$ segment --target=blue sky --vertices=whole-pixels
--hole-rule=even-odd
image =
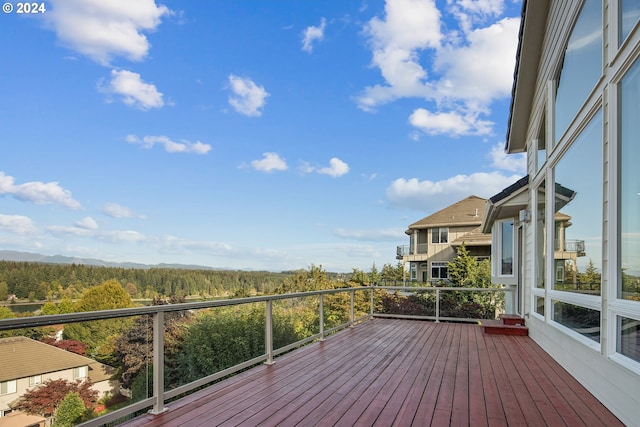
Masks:
[[[520,0],[256,1],[49,0],[42,14],[3,13],[0,17],[0,243],[2,249],[146,263],[184,263],[216,267],[285,270],[321,265],[327,270],[345,272],[395,262],[395,246],[409,243],[404,231],[409,224],[471,194],[488,198],[525,174],[524,156],[503,154],[521,6]]]

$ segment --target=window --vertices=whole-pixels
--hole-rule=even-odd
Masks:
[[[640,363],[640,321],[638,320],[620,316],[618,316],[617,327],[617,352]]]
[[[536,159],[537,165],[536,171],[539,171],[542,167],[546,160],[547,155],[546,150],[546,134],[545,130],[546,128],[545,123],[545,119],[543,118],[541,127],[536,144],[537,155]]]
[[[431,243],[435,244],[442,243],[448,243],[448,228],[433,228],[432,231],[432,239]]]
[[[640,114],[640,60],[636,62],[624,77],[618,88],[619,92],[620,111],[619,130],[619,203],[618,213],[619,217],[619,259],[618,298],[630,300],[640,301],[640,168],[638,168],[638,159],[640,159],[640,145],[638,139],[640,132],[640,122],[638,118]]]
[[[4,395],[16,393],[17,391],[17,380],[11,380],[4,382],[0,382],[0,395]]]
[[[535,299],[535,312],[540,315],[544,317],[545,313],[545,301],[543,297],[536,296]]]
[[[564,53],[563,62],[556,91],[555,108],[555,142],[557,143],[562,136],[592,90],[602,74],[602,2],[598,0],[586,0],[573,29]]]
[[[410,267],[410,280],[414,281],[417,280],[417,265],[412,263]]]
[[[595,310],[559,301],[553,301],[553,320],[558,323],[596,342],[600,342],[600,312]]]
[[[37,385],[42,383],[42,377],[41,375],[37,375],[29,378],[29,386],[32,386]]]
[[[500,275],[513,275],[513,266],[514,246],[513,242],[514,238],[514,234],[513,232],[514,226],[513,220],[508,221],[504,221],[500,223]]]
[[[603,170],[602,115],[599,111],[582,132],[554,168],[554,254],[555,276],[554,289],[563,291],[599,295],[601,286],[603,214],[602,210],[603,196]]]
[[[436,261],[431,261],[431,279],[448,279],[448,262]]]
[[[640,0],[622,0],[620,4],[619,15],[619,46],[626,39],[637,22],[640,17]]]
[[[87,366],[82,366],[84,367],[78,367],[73,369],[73,377],[74,381],[76,379],[86,378],[87,376]]]
[[[546,239],[545,202],[545,181],[543,180],[536,193],[537,203],[536,215],[535,242],[536,253],[535,260],[535,279],[537,288],[545,288]]]

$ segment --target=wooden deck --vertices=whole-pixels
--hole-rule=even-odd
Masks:
[[[185,427],[206,426],[510,426],[615,426],[623,424],[528,337],[483,334],[478,325],[403,320],[375,319],[280,357],[270,366],[262,365],[169,404],[169,411],[156,416],[146,415],[125,423],[126,427],[145,426]]]

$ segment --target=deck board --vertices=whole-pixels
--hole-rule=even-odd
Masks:
[[[483,334],[479,325],[384,319],[375,319],[338,333],[321,342],[314,343],[276,358],[273,365],[260,365],[169,404],[169,410],[156,416],[147,414],[125,423],[124,427],[283,426],[431,426],[468,425],[472,426],[543,425],[561,426],[622,425],[605,407],[528,337]]]

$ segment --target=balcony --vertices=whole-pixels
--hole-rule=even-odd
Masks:
[[[428,248],[428,244],[424,243],[416,244],[416,248],[412,251],[412,247],[409,245],[403,245],[397,246],[396,255],[396,259],[401,260],[405,258],[408,261],[423,261],[427,259]]]
[[[153,385],[148,398],[89,421],[84,426],[113,425],[124,422],[125,426],[252,425],[435,425],[622,425],[609,411],[528,337],[483,334],[481,328],[470,318],[451,323],[442,323],[438,301],[443,292],[481,292],[514,297],[514,290],[502,288],[469,289],[465,288],[402,288],[403,294],[419,290],[436,294],[435,322],[420,320],[419,316],[382,316],[374,311],[374,290],[387,288],[362,287],[205,302],[145,307],[95,312],[0,320],[0,330],[134,316],[149,316],[153,326]],[[169,390],[164,388],[164,317],[171,312],[206,310],[246,304],[265,304],[264,354],[191,383]],[[274,305],[308,298],[317,301],[319,331],[301,341],[273,349]],[[339,294],[347,297],[346,322],[325,330],[325,299]],[[367,310],[355,303],[357,296],[368,296]]]

